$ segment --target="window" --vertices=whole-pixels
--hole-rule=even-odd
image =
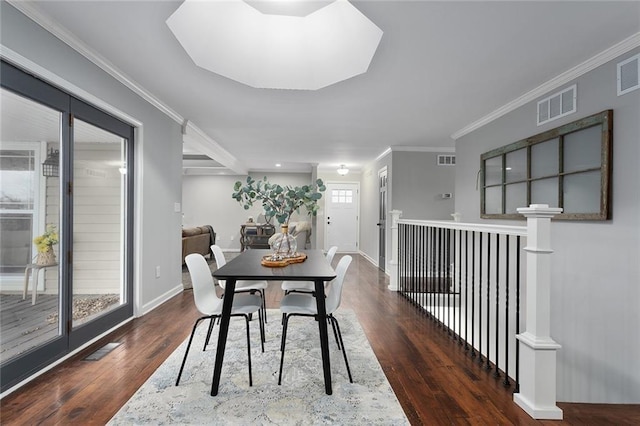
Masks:
[[[531,204],[544,204],[563,208],[563,213],[554,218],[560,219],[583,220],[610,220],[609,205],[613,111],[607,110],[546,132],[485,153],[481,155],[481,217],[514,219],[523,217],[517,213],[517,207],[525,207]]]
[[[351,190],[332,190],[332,203],[340,203],[344,204],[349,203],[353,203],[353,191]]]
[[[40,177],[39,143],[11,143],[3,142],[0,151],[0,212],[0,245],[1,249],[0,264],[0,271],[3,281],[10,277],[4,274],[18,274],[23,275],[25,266],[30,263],[33,255],[32,250],[32,242],[35,233],[34,224],[38,223],[38,209]]]

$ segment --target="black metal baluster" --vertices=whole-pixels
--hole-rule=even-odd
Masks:
[[[431,265],[431,273],[429,277],[429,303],[431,315],[431,318],[435,320],[435,308],[434,299],[434,279],[436,272],[436,240],[437,234],[435,228],[432,228],[431,241],[431,247],[432,253],[430,265]]]
[[[483,317],[482,312],[482,296],[483,284],[482,286],[483,278],[483,254],[484,250],[483,241],[483,233],[480,233],[480,246],[479,269],[479,274],[480,278],[479,283],[478,297],[479,307],[479,332],[480,336],[479,349],[479,363],[482,364],[484,360],[482,353],[482,321]]]
[[[452,334],[451,311],[451,289],[452,285],[451,268],[451,261],[450,252],[452,244],[451,243],[451,230],[447,228],[445,242],[446,240],[446,263],[445,267],[446,275],[445,279],[446,293],[446,297],[447,301],[446,305],[447,319],[447,323],[448,333],[451,338]],[[455,244],[454,246],[453,246],[455,251]]]
[[[438,328],[441,328],[443,326],[441,304],[442,273],[442,260],[443,256],[442,249],[442,241],[443,229],[438,227],[437,238],[437,281],[436,279],[437,286],[435,294],[436,304],[434,310],[436,311],[438,323]]]
[[[412,260],[412,274],[414,278],[414,299],[417,305],[421,307],[420,298],[420,291],[419,293],[420,286],[419,263],[421,246],[420,241],[420,227],[417,225],[413,225],[413,246],[414,248]]]
[[[490,280],[490,270],[491,248],[491,236],[489,233],[487,236],[487,281],[486,314],[486,329],[487,333],[486,338],[487,343],[486,346],[486,369],[489,370],[491,369],[490,356],[490,287],[491,289]]]
[[[476,355],[475,344],[475,328],[476,330],[475,321],[475,274],[476,252],[476,235],[475,231],[472,231],[472,256],[471,260],[472,260],[471,272],[472,276],[471,283],[471,317],[472,321],[471,338],[471,355],[474,359]]]
[[[464,339],[465,345],[465,350],[469,350],[468,339],[469,322],[468,309],[468,284],[469,272],[468,268],[469,250],[469,231],[464,231],[465,235],[465,297],[465,304],[464,302],[465,310],[465,324],[466,324],[464,333],[465,333]]]
[[[495,275],[496,288],[495,317],[495,368],[494,377],[500,377],[499,368],[499,286],[500,266],[500,234],[496,234],[496,264]]]
[[[461,346],[462,344],[462,316],[462,277],[462,229],[458,231],[458,261],[456,270],[458,275],[458,288],[457,292],[458,296],[458,341]]]
[[[509,376],[509,337],[510,339],[509,330],[509,306],[510,268],[510,236],[506,234],[506,245],[505,249],[506,255],[506,269],[505,274],[506,278],[505,287],[505,370],[505,377],[503,383],[506,387],[510,385]]]
[[[406,269],[407,279],[410,287],[410,291],[413,292],[415,291],[415,277],[411,274],[413,273],[412,268],[413,259],[415,255],[414,229],[414,225],[407,225],[407,252],[408,254],[406,262]],[[412,303],[417,304],[412,294],[411,299]]]
[[[414,264],[413,268],[416,279],[416,286],[418,291],[416,293],[416,300],[420,307],[424,305],[421,302],[421,294],[420,290],[422,286],[421,277],[420,265],[421,259],[423,255],[424,246],[422,244],[422,237],[423,229],[420,225],[415,225],[416,239],[416,249],[414,259]]]
[[[420,287],[419,291],[416,295],[420,301],[420,307],[425,310],[427,309],[426,298],[426,289],[424,283],[424,279],[425,271],[427,264],[427,248],[425,242],[427,230],[425,226],[420,226],[420,275],[419,277]]]
[[[428,304],[428,283],[429,265],[431,253],[430,240],[430,235],[431,231],[430,227],[425,226],[423,229],[423,246],[425,250],[424,255],[424,273],[421,278],[422,282],[421,289],[421,303],[424,310],[427,315],[430,315]]]
[[[431,232],[431,228],[427,226],[422,228],[422,245],[424,249],[424,255],[423,259],[424,261],[423,274],[420,278],[422,283],[421,289],[422,293],[422,306],[427,315],[431,315],[431,312],[429,312],[429,284],[428,280],[429,272],[429,258],[431,255],[431,248],[429,244],[429,237]]]
[[[414,294],[417,286],[415,273],[414,266],[416,255],[416,225],[409,225],[409,258],[407,264],[407,276],[409,276],[411,281],[411,300],[415,306],[418,304]]]
[[[521,268],[520,262],[521,240],[520,242],[521,237],[517,235],[516,242],[516,326],[515,331],[518,335],[520,331],[520,280]],[[516,339],[516,345],[515,349],[516,353],[515,360],[515,380],[514,393],[519,393],[519,381],[520,361],[519,357],[520,353],[520,344],[518,339]]]

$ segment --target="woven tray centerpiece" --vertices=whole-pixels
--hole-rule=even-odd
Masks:
[[[292,255],[288,257],[284,257],[277,255],[267,255],[262,257],[261,262],[262,265],[268,267],[284,267],[290,264],[300,263],[305,261],[307,258],[307,254],[297,252]]]

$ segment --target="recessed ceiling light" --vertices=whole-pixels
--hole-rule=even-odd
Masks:
[[[279,167],[278,168],[282,166],[280,165],[282,164],[279,163],[275,164],[275,167]]]

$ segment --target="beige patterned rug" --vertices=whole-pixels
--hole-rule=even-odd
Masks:
[[[222,373],[219,394],[213,398],[210,394],[215,350],[218,331],[217,326],[205,352],[202,348],[207,326],[199,325],[179,386],[174,386],[186,346],[186,341],[167,359],[110,421],[110,425],[172,424],[195,425],[409,425],[408,421],[376,358],[354,313],[349,310],[340,310],[335,314],[340,323],[354,381],[350,384],[342,355],[338,350],[330,331],[330,342],[333,395],[325,395],[317,324],[313,319],[296,317],[290,320],[282,386],[277,385],[280,354],[279,350],[281,327],[278,310],[269,310],[265,353],[260,352],[258,321],[252,321],[251,330],[253,386],[249,388],[244,320],[232,318]]]

